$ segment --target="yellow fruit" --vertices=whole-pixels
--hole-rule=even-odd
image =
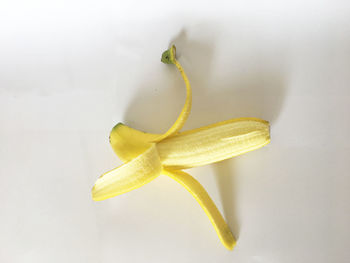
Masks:
[[[175,56],[175,45],[162,54],[162,62],[175,65],[179,70],[185,82],[187,94],[185,105],[174,124],[163,134],[152,134],[139,131],[120,123],[113,128],[110,134],[110,142],[113,149],[118,156],[125,164],[106,173],[97,180],[92,190],[92,196],[95,201],[104,200],[140,187],[156,178],[161,174],[166,175],[178,182],[192,194],[206,213],[214,227],[221,241],[227,249],[233,249],[236,242],[228,226],[216,206],[200,183],[191,176],[180,170],[188,168],[205,165],[227,159],[262,147],[270,142],[270,133],[268,121],[255,118],[241,118],[229,120],[192,130],[183,132],[179,132],[187,119],[191,109],[192,92],[187,76]]]

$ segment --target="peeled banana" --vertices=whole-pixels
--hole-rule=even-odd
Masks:
[[[176,49],[174,44],[170,49],[164,52],[161,61],[167,64],[174,64],[178,69],[185,82],[187,97],[183,108],[174,124],[164,134],[153,134],[140,131],[119,123],[113,128],[110,134],[110,143],[114,151],[124,164],[102,175],[96,182],[92,190],[92,197],[96,202],[119,195],[140,187],[161,175],[166,175],[178,182],[188,190],[199,203],[211,221],[222,243],[227,249],[232,250],[236,242],[226,222],[208,194],[198,181],[181,169],[191,168],[221,161],[262,147],[270,142],[270,127],[267,121],[255,118],[244,118],[232,119],[192,130],[181,132],[180,131],[188,117],[191,109],[192,95],[190,83],[181,65],[176,59]]]

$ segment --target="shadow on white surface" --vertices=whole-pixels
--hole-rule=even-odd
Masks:
[[[273,127],[283,106],[284,99],[286,92],[283,62],[283,57],[274,56],[269,60],[268,55],[274,51],[269,49],[268,53],[259,53],[251,58],[245,65],[235,65],[244,68],[244,73],[233,69],[231,74],[229,69],[223,69],[229,76],[222,79],[212,79],[212,74],[216,69],[214,65],[215,43],[216,32],[201,39],[190,39],[184,28],[168,45],[175,44],[177,48],[177,57],[182,64],[190,80],[193,91],[193,99],[192,112],[185,126],[186,129],[191,129],[228,119],[239,117],[256,117],[268,120]],[[125,112],[124,119],[126,124],[144,131],[161,133],[165,131],[175,119],[178,113],[176,109],[178,100],[183,104],[184,96],[179,98],[179,93],[185,93],[178,87],[184,87],[182,80],[171,66],[167,66],[174,74],[170,81],[166,83],[167,89],[161,81],[156,80],[151,83],[145,81]],[[215,173],[223,208],[223,213],[234,235],[238,240],[241,224],[237,211],[237,195],[236,176],[233,167],[235,160],[231,159],[213,165]],[[211,32],[207,28],[206,32]]]

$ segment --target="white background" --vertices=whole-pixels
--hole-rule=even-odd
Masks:
[[[0,1],[0,261],[5,263],[20,262],[237,262],[338,262],[349,262],[350,222],[350,140],[350,5],[348,1],[200,1],[48,1]],[[208,219],[192,196],[173,180],[162,176],[142,188],[112,199],[96,203],[91,200],[90,190],[99,175],[121,164],[109,146],[108,139],[110,129],[120,121],[139,129],[151,132],[164,132],[176,118],[184,102],[185,90],[180,75],[175,68],[160,62],[160,55],[172,43],[176,43],[180,60],[193,85],[193,109],[184,129],[189,129],[236,117],[253,116],[271,121],[272,142],[264,148],[218,164],[187,170],[203,184],[225,216],[238,241],[236,248],[230,252],[223,247]]]

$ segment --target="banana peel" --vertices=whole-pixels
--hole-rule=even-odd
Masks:
[[[241,154],[261,148],[270,142],[270,131],[269,122],[256,118],[238,118],[183,132],[180,131],[188,117],[191,109],[192,93],[189,81],[181,65],[176,59],[176,49],[174,44],[170,49],[164,52],[161,59],[163,63],[176,65],[186,85],[186,100],[181,112],[173,125],[163,134],[146,133],[119,123],[113,128],[110,134],[110,143],[114,151],[124,164],[100,176],[92,189],[92,198],[96,201],[104,200],[136,189],[153,180],[162,174],[168,176],[178,182],[188,190],[201,206],[210,220],[221,242],[227,249],[232,250],[236,243],[231,231],[220,212],[206,191],[197,180],[181,170],[217,162],[234,157]]]

